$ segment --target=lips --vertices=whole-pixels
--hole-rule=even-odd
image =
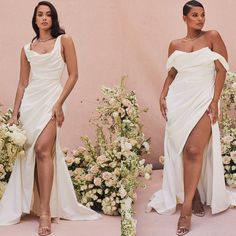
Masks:
[[[41,24],[45,26],[49,24],[47,22],[43,22],[43,23]]]

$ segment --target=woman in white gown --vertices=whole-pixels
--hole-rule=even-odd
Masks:
[[[47,235],[51,233],[51,217],[57,217],[72,220],[93,220],[97,219],[101,216],[92,210],[78,203],[76,197],[63,155],[58,142],[58,131],[57,126],[60,128],[64,120],[63,108],[63,103],[73,88],[77,80],[77,63],[75,49],[72,39],[59,26],[57,13],[55,7],[47,1],[38,2],[33,15],[32,24],[37,36],[29,43],[24,46],[21,53],[21,67],[20,78],[13,111],[13,115],[10,121],[11,124],[18,123],[17,117],[20,110],[20,119],[27,134],[26,153],[25,157],[17,159],[7,187],[3,197],[0,203],[0,225],[6,225],[18,223],[23,213],[29,213],[31,211],[40,216],[39,221],[39,235]],[[66,62],[69,77],[63,89],[61,85],[60,80]],[[31,80],[28,79],[31,72]]]
[[[148,210],[154,209],[161,214],[171,214],[175,212],[177,203],[182,203],[181,212],[177,228],[177,235],[183,235],[189,232],[192,213],[198,216],[204,216],[204,210],[203,203],[210,205],[213,214],[223,211],[229,207],[232,202],[228,193],[225,188],[224,175],[221,153],[219,128],[217,123],[218,111],[218,103],[225,79],[226,72],[228,69],[226,48],[218,32],[214,31],[202,31],[205,20],[205,13],[202,4],[197,1],[189,1],[184,5],[183,12],[183,18],[187,25],[187,36],[181,39],[172,41],[169,47],[169,57],[167,63],[168,75],[163,87],[160,99],[160,108],[163,116],[167,122],[165,131],[163,184],[161,190],[155,193],[148,204]]]

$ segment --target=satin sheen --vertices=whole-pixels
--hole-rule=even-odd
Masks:
[[[227,71],[229,67],[224,57],[217,53],[212,51],[207,46],[194,52],[185,52],[177,50],[168,58],[167,65],[167,71],[174,67],[178,72],[174,80],[170,86],[166,99],[168,112],[167,113],[168,120],[166,126],[164,144],[164,159],[163,182],[162,189],[153,194],[147,209],[154,209],[161,214],[173,214],[176,210],[177,203],[183,203],[184,199],[183,169],[182,154],[184,146],[190,133],[206,111],[212,99],[214,94],[215,76],[216,74],[214,61],[218,60],[224,67]],[[226,190],[224,179],[224,171],[222,162],[220,136],[218,122],[212,125],[212,134],[209,142],[204,152],[204,160],[201,175],[199,182],[198,187],[202,202],[210,205],[213,214],[226,210],[231,205],[236,205],[236,194]]]
[[[50,120],[52,116],[52,108],[62,92],[62,88],[60,81],[65,64],[61,55],[61,35],[56,40],[52,51],[44,54],[40,54],[30,49],[30,42],[24,46],[24,50],[31,67],[31,78],[29,83],[25,90],[20,109],[20,118],[27,135],[26,152],[25,156],[16,160],[8,185],[0,203],[0,225],[8,225],[18,223],[23,213],[28,213],[32,212],[39,215],[39,199],[34,182],[35,154],[34,147],[38,137]],[[71,220],[94,220],[100,218],[100,215],[94,211],[78,203],[69,173],[58,140],[58,133],[59,129],[57,129],[57,136],[55,145],[54,160],[54,175],[53,184],[50,202],[51,216]]]

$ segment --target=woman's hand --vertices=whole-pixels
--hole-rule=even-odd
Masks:
[[[165,98],[161,96],[159,101],[160,105],[160,110],[162,114],[162,115],[167,122],[167,107]]]
[[[19,124],[18,120],[16,116],[12,116],[8,121],[8,123],[10,126],[14,124],[17,126],[18,124],[19,126]]]
[[[61,127],[63,122],[64,122],[64,114],[62,109],[62,105],[61,105],[57,103],[56,103],[53,108],[52,111],[52,120],[55,119],[56,119],[57,126]]]
[[[216,101],[212,101],[209,106],[207,112],[210,117],[211,123],[214,124],[215,124],[218,118],[218,102]]]

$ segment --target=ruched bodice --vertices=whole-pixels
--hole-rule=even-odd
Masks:
[[[214,95],[216,70],[214,61],[218,60],[227,71],[229,67],[224,57],[207,47],[203,48],[193,52],[174,51],[168,59],[166,67],[169,71],[173,66],[177,71],[176,76],[169,88],[166,99],[167,107],[167,121],[165,133],[164,150],[165,161],[163,175],[163,182],[162,189],[154,194],[148,205],[150,209],[152,208],[162,214],[170,214],[175,212],[177,203],[183,203],[184,197],[183,174],[183,164],[182,160],[183,154],[183,149],[189,135],[208,108]],[[234,198],[234,205],[236,196],[226,191],[224,179],[224,173],[221,154],[220,136],[218,122],[212,125],[212,133],[211,138],[204,152],[204,158],[201,176],[199,181],[198,188],[202,201],[211,206],[213,214],[227,209]]]
[[[38,53],[35,51],[30,49],[30,43],[26,44],[24,47],[27,58],[30,63],[31,69],[31,73],[32,77],[31,80],[38,80],[36,79],[45,80],[55,80],[59,81],[62,75],[63,70],[65,64],[61,55],[61,36],[58,36],[56,40],[53,48],[51,52],[43,54]]]

